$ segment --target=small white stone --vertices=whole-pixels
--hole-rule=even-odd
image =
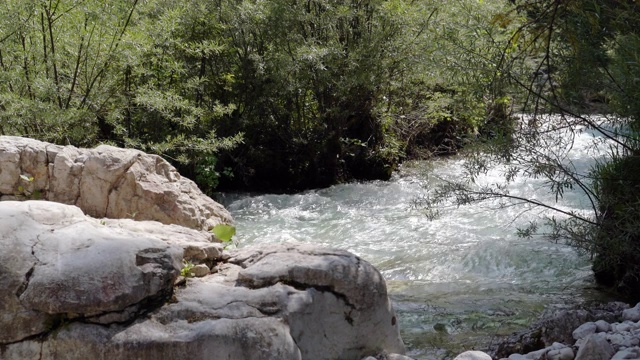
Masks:
[[[595,322],[597,328],[597,332],[607,332],[611,330],[611,325],[607,322],[603,320],[599,320]]]
[[[629,332],[632,328],[633,327],[629,324],[627,323],[623,323],[616,326],[616,332]]]
[[[534,360],[539,360],[543,358],[545,354],[546,354],[552,349],[548,348],[544,348],[544,349],[539,350],[528,353],[525,355],[524,355],[527,359]]]
[[[607,339],[612,345],[630,347],[631,345],[631,338],[630,336],[626,336],[623,334],[617,333],[613,333],[615,334],[607,334],[606,337]]]
[[[557,350],[567,348],[568,346],[562,343],[554,342],[549,348],[553,350]]]
[[[388,360],[415,360],[407,356],[398,354],[388,354],[387,357]]]
[[[575,356],[572,348],[568,347],[564,348],[550,351],[546,354],[546,359],[549,360],[573,360]]]
[[[639,359],[640,357],[640,348],[636,347],[632,348],[630,348],[619,351],[613,356],[611,360],[618,360],[635,359]]]
[[[208,266],[204,264],[198,264],[193,267],[190,272],[191,273],[196,277],[203,277],[209,274],[210,270]]]
[[[605,334],[592,334],[585,338],[584,343],[580,347],[576,356],[575,360],[609,360],[614,355],[615,351],[611,344],[608,343],[604,335]]]
[[[511,354],[508,358],[508,360],[531,360],[531,359],[523,355],[519,354]]]
[[[586,337],[596,332],[597,328],[596,324],[593,322],[588,322],[581,325],[576,329],[573,331],[572,335],[574,339],[578,340]]]
[[[640,303],[637,303],[635,307],[628,309],[624,310],[622,314],[623,320],[629,320],[635,322],[639,321],[640,319]]]
[[[487,354],[481,351],[467,351],[463,353],[462,353],[453,359],[456,360],[491,360],[492,358]]]

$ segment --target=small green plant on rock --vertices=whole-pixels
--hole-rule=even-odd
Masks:
[[[28,200],[37,200],[41,199],[41,192],[37,189],[32,191],[30,190],[31,184],[35,181],[34,177],[27,174],[21,174],[20,179],[27,185],[18,185],[18,196],[22,196]]]
[[[190,261],[183,260],[183,266],[180,272],[180,275],[183,277],[192,277],[194,276],[192,272],[191,271],[194,267],[195,265]]]

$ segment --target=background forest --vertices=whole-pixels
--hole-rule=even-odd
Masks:
[[[388,178],[400,160],[408,156],[454,152],[464,138],[486,124],[486,107],[506,92],[496,82],[504,46],[517,28],[519,14],[507,14],[509,5],[502,1],[451,1],[358,0],[350,1],[320,0],[303,1],[121,0],[106,2],[90,0],[7,1],[0,4],[0,62],[2,80],[0,84],[0,131],[58,143],[89,147],[102,143],[137,148],[166,157],[207,191],[216,187],[270,191],[290,191],[325,186],[354,179]]]
[[[26,136],[60,144],[90,147],[103,143],[136,148],[163,156],[210,194],[215,189],[289,192],[354,180],[388,178],[402,160],[476,149],[485,155],[470,172],[486,169],[490,160],[519,163],[531,177],[547,177],[551,189],[561,197],[563,188],[580,187],[589,195],[595,209],[593,218],[570,217],[561,223],[550,217],[554,236],[570,242],[594,255],[594,269],[600,281],[640,298],[640,224],[637,220],[640,201],[637,131],[640,114],[640,14],[637,1],[597,0],[449,0],[231,0],[4,0],[0,5],[0,134]],[[575,174],[557,158],[539,151],[541,134],[557,131],[534,121],[523,124],[510,115],[515,112],[569,114],[562,128],[577,129],[581,126],[601,132],[617,144],[610,157],[590,174]],[[475,200],[466,184],[455,184],[442,194],[459,196],[461,203]],[[595,112],[611,115],[606,126],[579,115]],[[498,187],[475,196],[507,196]]]

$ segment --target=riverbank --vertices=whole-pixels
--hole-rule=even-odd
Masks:
[[[617,302],[612,302],[587,308],[558,311],[548,314],[525,331],[513,335],[501,342],[485,353],[479,352],[462,354],[454,360],[474,360],[489,359],[489,353],[492,359],[525,360],[606,360],[640,359],[640,302],[631,309],[628,304]]]

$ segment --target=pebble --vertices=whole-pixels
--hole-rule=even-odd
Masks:
[[[492,360],[492,358],[487,354],[483,352],[479,351],[467,351],[463,353],[454,358],[454,360]]]

